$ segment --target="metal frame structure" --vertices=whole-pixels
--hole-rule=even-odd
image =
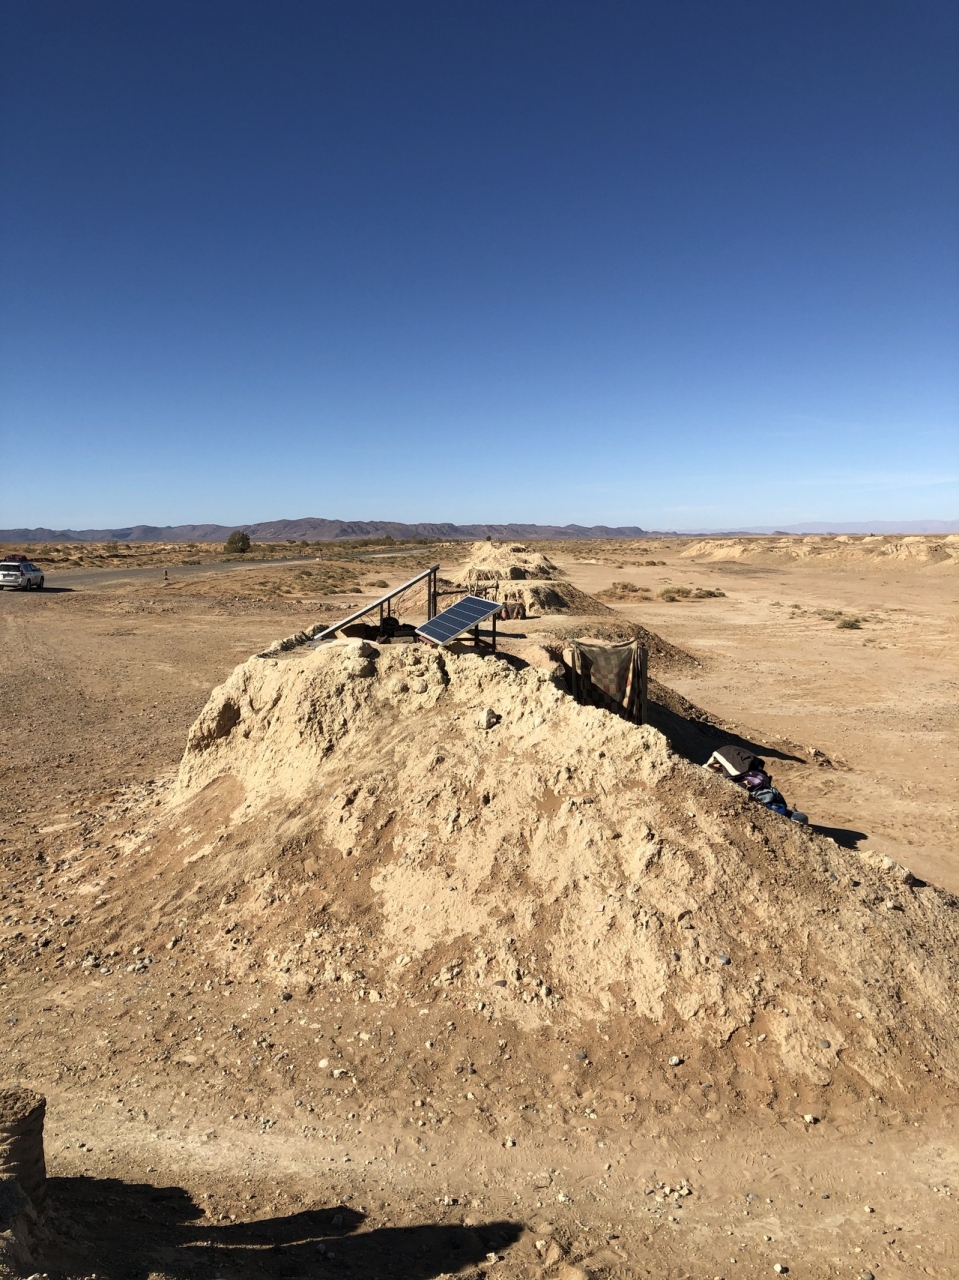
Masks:
[[[314,637],[312,643],[316,644],[328,638],[344,627],[359,620],[375,610],[379,609],[379,621],[381,626],[385,617],[393,616],[391,606],[394,599],[421,581],[427,578],[427,622],[436,615],[437,601],[437,581],[440,565],[437,563],[388,593],[320,632]]]

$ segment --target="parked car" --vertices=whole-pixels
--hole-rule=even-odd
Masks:
[[[0,588],[44,589],[44,576],[43,571],[23,557],[17,556],[7,558],[0,562]]]

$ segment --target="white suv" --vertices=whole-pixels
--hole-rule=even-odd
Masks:
[[[0,564],[0,588],[44,589],[44,573],[32,563],[21,557],[4,559]]]

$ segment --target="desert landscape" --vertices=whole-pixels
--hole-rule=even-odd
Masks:
[[[3,592],[0,824],[0,1078],[46,1096],[47,1235],[3,1233],[10,1270],[53,1277],[312,1277],[743,1280],[773,1275],[859,1280],[956,1275],[959,878],[956,804],[959,752],[959,536],[815,536],[513,542],[262,542],[239,556],[184,543],[20,546],[47,574],[44,592]],[[527,617],[500,621],[497,655],[463,645],[383,644],[350,633],[314,648],[307,637],[437,562],[446,605],[468,590],[523,604]],[[570,698],[561,660],[566,644],[641,640],[649,650],[649,723],[641,726]],[[771,812],[701,765],[725,742],[754,750],[808,826]],[[424,598],[412,590],[398,612],[421,622]]]

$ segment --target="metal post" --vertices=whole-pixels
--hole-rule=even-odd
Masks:
[[[495,612],[492,616],[492,652],[495,653],[497,646],[497,639],[496,624],[497,616]]]

